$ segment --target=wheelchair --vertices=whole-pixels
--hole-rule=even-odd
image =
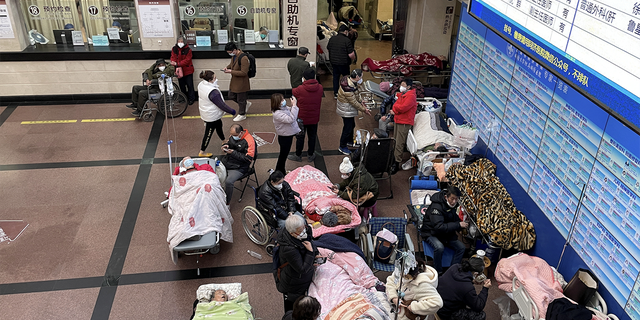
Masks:
[[[180,91],[177,78],[175,77],[165,79],[166,84],[162,84],[162,79],[157,79],[151,80],[151,85],[146,85],[147,74],[143,72],[143,85],[147,86],[148,99],[144,104],[138,117],[143,121],[149,122],[155,119],[154,111],[160,112],[164,116],[171,118],[179,117],[185,112],[188,106],[188,100],[185,94]],[[154,87],[160,87],[160,92],[151,92],[151,88]],[[165,85],[170,83],[173,89],[174,90],[169,90]]]
[[[276,244],[276,237],[278,230],[278,222],[272,211],[264,209],[259,202],[258,196],[259,188],[251,187],[254,193],[255,199],[255,206],[246,206],[241,213],[241,217],[243,228],[250,240],[256,244],[261,246],[265,246],[265,250],[269,256],[273,256],[273,249]],[[297,206],[298,211],[302,213],[301,206],[301,201],[300,196],[296,195],[298,201]]]

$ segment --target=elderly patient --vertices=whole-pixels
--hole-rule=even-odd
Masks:
[[[175,71],[175,67],[167,64],[167,62],[162,58],[160,58],[147,69],[144,72],[146,78],[145,85],[137,85],[132,87],[132,103],[126,106],[127,108],[135,109],[131,114],[135,116],[140,116],[140,115],[145,103],[149,97],[149,93],[155,93],[160,92],[160,90],[156,80],[160,78],[164,75],[168,77],[172,77]]]

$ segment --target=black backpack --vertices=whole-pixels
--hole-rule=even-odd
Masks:
[[[251,78],[255,77],[256,73],[256,67],[255,58],[253,55],[248,52],[244,52],[244,53],[240,55],[238,63],[241,67],[241,63],[243,56],[247,56],[250,63],[249,67],[248,76],[250,78]]]

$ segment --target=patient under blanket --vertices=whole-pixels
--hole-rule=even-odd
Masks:
[[[170,251],[181,242],[194,236],[207,234],[214,231],[219,233],[221,239],[227,242],[233,242],[232,229],[233,219],[229,210],[226,205],[226,195],[220,184],[218,177],[215,173],[203,170],[190,172],[184,175],[172,176],[173,186],[169,200],[168,211],[172,216],[169,226],[167,240],[169,244]]]
[[[248,320],[253,319],[251,311],[251,307],[249,304],[248,295],[246,292],[241,294],[238,298],[224,302],[214,301],[207,303],[198,303],[193,320],[204,319],[230,319],[228,320],[237,319]]]

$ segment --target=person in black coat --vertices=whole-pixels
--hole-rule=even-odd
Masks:
[[[355,57],[355,52],[352,41],[348,38],[349,28],[345,25],[341,25],[336,36],[331,37],[327,45],[327,49],[329,54],[329,59],[333,69],[333,86],[334,96],[337,96],[338,92],[339,84],[341,77],[350,74],[350,65],[353,57]]]
[[[279,171],[274,171],[260,188],[258,195],[258,203],[259,209],[263,212],[272,212],[277,220],[279,228],[281,229],[285,228],[285,220],[291,215],[299,212],[299,210],[295,196],[299,194],[292,189],[288,182],[285,181],[283,173]]]
[[[317,320],[321,313],[321,305],[316,298],[309,296],[302,296],[295,300],[293,307],[293,310],[287,311],[281,320]]]
[[[467,227],[469,223],[461,222],[457,214],[458,200],[461,195],[460,189],[452,186],[431,196],[431,203],[423,219],[423,223],[420,229],[421,235],[424,240],[432,246],[434,253],[434,267],[439,273],[442,272],[442,256],[445,246],[452,248],[455,252],[451,264],[460,263],[464,254],[466,248],[462,242],[458,240],[457,231]]]
[[[315,269],[314,264],[315,259],[319,252],[312,240],[312,231],[311,227],[307,225],[306,221],[301,215],[290,215],[285,222],[285,228],[280,230],[277,239],[279,246],[278,254],[280,266],[277,272],[276,281],[277,290],[283,294],[285,311],[293,310],[294,301],[301,296],[305,295],[311,283]]]
[[[488,295],[488,289],[491,285],[491,281],[485,278],[482,283],[483,287],[478,295],[474,286],[474,281],[475,277],[483,272],[484,268],[484,261],[476,257],[471,257],[468,261],[464,261],[460,264],[453,264],[439,279],[437,290],[443,301],[443,306],[437,313],[441,320],[484,320],[486,316],[483,310],[485,306]]]

